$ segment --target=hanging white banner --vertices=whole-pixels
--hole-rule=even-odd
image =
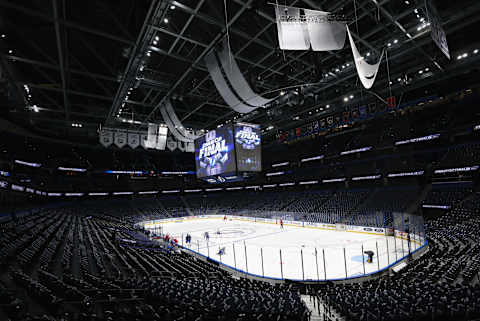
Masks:
[[[222,65],[225,74],[227,78],[234,90],[238,95],[241,99],[249,105],[255,107],[260,107],[269,103],[274,99],[266,99],[260,96],[253,91],[241,72],[235,59],[230,52],[228,42],[226,38],[223,42],[222,49],[218,53],[219,59]]]
[[[158,150],[165,150],[167,139],[168,128],[163,126],[159,126],[158,128],[158,132],[156,148]]]
[[[229,105],[231,109],[239,113],[248,113],[256,109],[258,107],[252,107],[245,104],[238,99],[232,91],[226,81],[224,77],[220,68],[219,63],[214,51],[213,50],[207,54],[204,59],[208,70],[213,81],[219,93],[227,104]]]
[[[112,131],[108,129],[104,129],[100,132],[99,139],[100,143],[105,147],[107,147],[113,144],[113,131]]]
[[[140,134],[140,144],[144,149],[148,149],[147,145],[145,144],[148,144],[148,136],[145,132],[145,134]]]
[[[186,144],[188,144],[187,142],[183,142],[179,141],[177,145],[177,147],[180,151],[185,152],[186,148]]]
[[[120,148],[124,147],[127,143],[127,133],[124,131],[117,130],[115,133],[114,142],[116,146]]]
[[[280,49],[285,50],[308,50],[310,47],[310,43],[307,26],[307,23],[300,18],[300,8],[297,8],[279,5],[275,5],[276,20],[277,26],[279,45]]]
[[[385,51],[383,51],[377,63],[371,64],[367,63],[364,58],[359,52],[354,42],[348,27],[347,25],[347,31],[352,51],[357,72],[361,82],[366,89],[370,89],[373,85],[375,81],[379,68],[381,61],[383,58]]]
[[[311,46],[313,51],[321,51],[338,50],[343,48],[346,40],[346,25],[344,22],[336,21],[329,21],[326,18],[330,13],[321,11],[304,9],[307,19],[308,32]],[[325,20],[321,19],[325,18]]]
[[[430,24],[430,31],[432,39],[449,60],[450,59],[450,55],[447,41],[445,32],[443,28],[440,16],[432,0],[425,0],[425,4],[428,20]]]
[[[128,133],[128,145],[133,149],[137,148],[140,144],[140,138],[138,133]]]
[[[167,146],[170,151],[174,151],[177,148],[178,142],[172,139],[173,138],[168,138],[167,142]]]

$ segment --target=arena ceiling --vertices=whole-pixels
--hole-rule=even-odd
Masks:
[[[255,0],[103,1],[32,0],[28,1],[0,0],[3,57],[12,64],[18,84],[29,88],[29,108],[14,110],[16,114],[37,124],[44,122],[54,129],[81,123],[84,128],[98,128],[99,124],[139,128],[142,123],[163,121],[158,108],[167,96],[171,99],[177,113],[185,125],[198,129],[208,129],[236,118],[259,123],[271,133],[279,129],[291,127],[345,108],[345,104],[358,104],[370,94],[361,88],[348,43],[343,50],[327,52],[299,51],[281,51],[278,47],[274,8],[269,2]],[[452,58],[450,62],[433,43],[427,28],[421,28],[425,14],[423,9],[424,0],[277,0],[282,4],[322,10],[344,15],[348,20],[356,42],[361,52],[371,52],[373,57],[388,46],[388,65],[383,63],[373,90],[373,94],[384,97],[418,88],[427,93],[455,80],[457,85],[470,81],[472,70],[477,74],[480,54],[473,53],[480,45],[480,4],[479,0],[436,1],[446,31]],[[203,57],[228,34],[233,55],[245,76],[256,92],[263,93],[282,88],[289,88],[271,106],[240,117],[227,106],[218,93],[203,62]],[[266,95],[272,97],[281,94],[277,91]],[[466,53],[468,57],[457,59]]]

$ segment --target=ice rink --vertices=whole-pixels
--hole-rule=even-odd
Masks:
[[[368,274],[384,268],[399,259],[408,254],[408,241],[389,236],[385,236],[363,233],[329,230],[291,226],[286,226],[282,229],[279,224],[258,222],[252,222],[217,218],[215,219],[200,219],[188,220],[177,223],[170,222],[165,224],[160,224],[162,231],[178,239],[179,244],[205,256],[242,271],[266,277],[302,280],[309,280],[340,279]],[[366,251],[374,251],[373,263],[366,262],[367,257],[361,250]],[[193,237],[191,243],[187,244],[185,240],[187,233]],[[419,245],[411,241],[411,251],[415,250]],[[205,231],[209,233],[209,242],[204,237]],[[221,248],[226,248],[223,255],[218,254]]]

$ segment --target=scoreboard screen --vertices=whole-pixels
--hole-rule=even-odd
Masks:
[[[237,170],[240,172],[260,172],[262,168],[261,153],[261,134],[259,126],[257,125],[242,123],[238,123],[234,125],[235,139],[235,146],[237,162]]]
[[[228,173],[232,173],[236,172],[236,166],[235,151],[233,133],[233,126],[224,126],[210,131],[205,135],[195,140],[195,156],[197,176],[198,178],[202,178],[210,176],[216,176]]]
[[[202,178],[216,176],[227,176],[227,174],[235,174],[241,172],[260,172],[262,164],[261,161],[261,133],[258,125],[243,123],[238,123],[233,125],[227,125],[208,132],[203,136],[195,139],[195,157],[197,178]]]

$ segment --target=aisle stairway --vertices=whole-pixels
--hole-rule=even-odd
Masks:
[[[310,321],[344,321],[345,319],[339,316],[331,310],[327,311],[318,296],[312,295],[314,296],[308,295],[301,295],[302,300],[311,314],[310,317]]]

